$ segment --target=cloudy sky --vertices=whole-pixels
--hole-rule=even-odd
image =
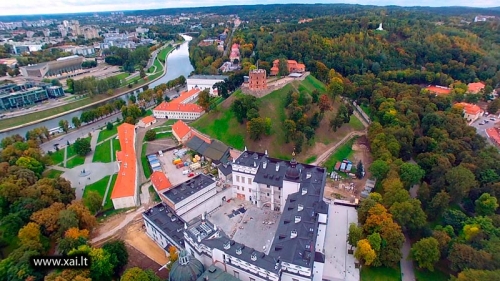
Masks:
[[[500,5],[499,0],[477,0],[473,1],[467,0],[422,0],[418,1],[410,0],[301,0],[206,0],[103,0],[0,0],[0,15],[17,15],[40,14],[65,13],[130,10],[189,7],[213,6],[246,4],[299,3],[345,3],[375,5],[388,5],[411,6],[417,5],[422,6],[462,6],[485,7],[494,7]]]

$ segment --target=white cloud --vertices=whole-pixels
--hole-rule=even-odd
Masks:
[[[304,0],[227,0],[142,0],[54,0],[0,0],[0,15],[44,14],[59,13],[74,13],[83,12],[106,11],[132,10],[187,7],[213,6],[253,4],[292,3],[304,3]],[[327,0],[311,0],[311,3],[345,3],[375,5],[388,5],[413,6],[418,3],[419,6],[459,6],[490,7],[499,6],[498,0],[478,0],[474,1],[466,0],[443,0],[439,1],[431,0],[421,0],[417,2],[412,0]]]

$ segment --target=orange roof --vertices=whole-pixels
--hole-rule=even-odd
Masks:
[[[119,141],[120,141],[121,150],[116,153],[120,166],[116,181],[112,191],[111,198],[112,199],[134,196],[136,192],[136,172],[137,174],[136,157],[134,144],[135,138],[135,126],[127,123],[123,123],[117,127]]]
[[[208,137],[193,129],[192,132],[193,130],[193,137],[196,136],[200,138],[202,140],[208,144],[211,144],[211,139]]]
[[[162,102],[161,104],[157,106],[154,110],[161,111],[168,111],[189,112],[196,112],[200,113],[203,112],[203,108],[195,104],[191,104],[189,103],[185,104],[170,102]]]
[[[435,86],[434,85],[426,87],[426,89],[433,93],[437,94],[438,95],[446,95],[451,93],[451,89],[446,87],[439,86]]]
[[[181,139],[188,134],[191,130],[191,128],[185,123],[181,120],[178,120],[172,127],[172,129],[179,138]]]
[[[153,185],[158,192],[162,192],[167,190],[171,188],[173,186],[172,185],[165,174],[164,173],[159,171],[156,171],[151,174],[151,180]]]
[[[156,120],[157,119],[153,116],[147,116],[141,119],[141,121],[145,124],[151,123],[152,122]]]
[[[485,84],[482,83],[482,82],[479,82],[475,83],[469,83],[468,86],[468,92],[471,93],[477,93],[483,89],[484,87],[485,89]]]
[[[170,101],[172,102],[169,103],[181,103],[183,102],[190,97],[200,92],[200,89],[196,88],[190,89],[192,90],[182,92],[178,97]]]
[[[488,129],[486,129],[486,133],[493,141],[495,143],[498,145],[500,145],[500,135],[498,129],[494,127]]]
[[[480,107],[476,105],[468,103],[463,102],[455,104],[458,106],[463,107],[464,112],[467,114],[472,115],[476,115],[480,113],[482,111]]]

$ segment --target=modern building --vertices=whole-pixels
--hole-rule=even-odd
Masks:
[[[325,168],[299,163],[293,158],[289,161],[272,158],[265,153],[245,151],[230,163],[219,166],[219,173],[232,175],[232,197],[248,201],[260,208],[268,207],[272,210],[278,210],[282,213],[268,253],[253,249],[231,239],[205,216],[205,212],[210,212],[218,206],[220,197],[214,196],[205,196],[203,201],[198,199],[203,191],[206,195],[216,189],[209,184],[185,183],[168,191],[173,194],[173,191],[179,189],[175,196],[179,202],[199,200],[203,205],[201,219],[193,220],[182,227],[180,221],[191,221],[178,218],[173,214],[178,207],[172,202],[165,202],[156,206],[145,212],[143,216],[150,237],[156,235],[154,239],[159,246],[165,249],[167,241],[178,244],[185,243],[180,248],[198,260],[207,268],[215,267],[234,277],[245,281],[284,280],[288,281],[301,280],[321,281],[323,277],[323,269],[325,262],[325,251],[324,247],[329,206],[322,200],[326,181],[327,172]],[[199,208],[193,203],[190,208]],[[150,235],[150,229],[157,232]],[[230,168],[231,172],[221,170]],[[210,204],[213,199],[215,204]]]
[[[214,96],[218,96],[218,94],[217,89],[212,88],[216,83],[221,82],[222,82],[229,77],[228,76],[220,75],[194,75],[187,78],[187,90],[198,89],[201,91],[208,89],[210,91],[210,95]]]
[[[425,89],[431,93],[437,95],[448,95],[451,93],[452,89],[447,87],[435,85],[430,85],[425,88]]]
[[[256,70],[251,70],[249,73],[249,82],[248,80],[249,85],[248,85],[250,90],[266,90],[267,88],[267,83],[266,70],[262,69],[254,69]]]
[[[64,96],[64,90],[59,86],[53,86],[49,83],[27,81],[23,84],[5,84],[0,86],[0,109],[5,110],[23,107],[27,106],[31,106],[35,104],[52,98],[56,98]]]
[[[29,66],[21,67],[20,70],[21,74],[26,77],[37,77],[41,78],[55,76],[59,76],[72,73],[78,70],[82,69],[82,65],[84,58],[77,55],[60,58],[55,61],[46,62],[33,65]]]
[[[456,107],[460,107],[463,108],[464,117],[467,121],[468,123],[472,123],[481,117],[484,113],[484,112],[478,105],[462,102],[460,103],[455,104]]]
[[[169,102],[163,102],[155,108],[153,110],[153,114],[155,118],[181,119],[184,120],[194,120],[200,117],[204,112],[203,108],[195,104],[189,102],[196,100],[201,90],[194,88],[180,94],[180,96]]]
[[[147,116],[143,118],[138,122],[138,126],[144,128],[150,127],[151,126],[157,122],[156,118],[153,116]]]
[[[485,87],[485,84],[481,82],[476,82],[478,83],[470,83],[466,86],[468,86],[468,90],[467,92],[471,94],[477,94],[481,92]]]
[[[58,47],[60,49],[64,51],[65,52],[69,52],[75,54],[73,55],[90,56],[95,55],[95,48],[92,46],[70,46],[67,45]]]
[[[137,185],[138,181],[137,165],[137,161],[135,149],[136,134],[134,125],[123,123],[117,127],[118,134],[118,138],[120,142],[121,150],[116,152],[116,157],[119,169],[116,181],[111,194],[111,198],[115,209],[130,208],[138,205],[138,189]]]
[[[298,62],[294,60],[287,60],[287,64],[288,72],[291,73],[301,73],[305,72],[305,65],[300,63],[296,63]],[[279,59],[277,59],[273,61],[273,66],[271,69],[270,75],[273,76],[274,76],[278,75],[279,71]]]

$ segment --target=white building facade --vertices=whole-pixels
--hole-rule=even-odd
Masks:
[[[214,85],[219,82],[223,82],[224,80],[228,78],[228,76],[218,75],[194,75],[192,76],[187,78],[187,89],[190,90],[197,88],[201,90],[202,91],[206,89],[210,89],[210,95],[214,96],[218,96],[217,90],[212,88]]]

